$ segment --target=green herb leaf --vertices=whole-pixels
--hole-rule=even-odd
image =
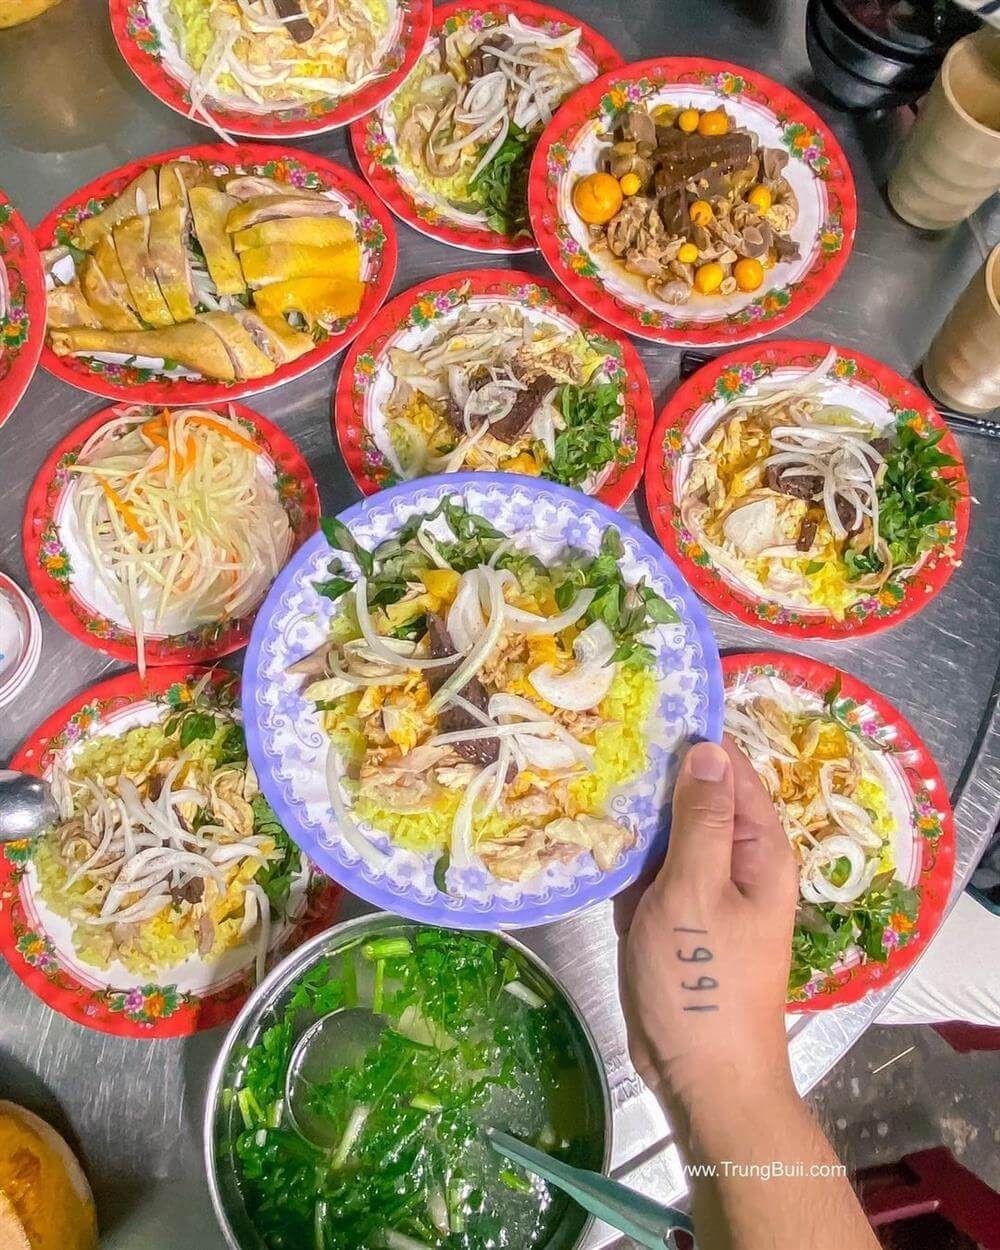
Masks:
[[[184,716],[180,728],[179,742],[182,749],[198,740],[212,739],[217,731],[217,723],[215,718],[212,714],[205,712],[192,712]]]
[[[514,237],[530,232],[527,210],[527,186],[534,141],[520,128],[513,126],[498,151],[469,184],[469,191],[475,202],[482,210],[492,230]]]
[[[225,731],[218,745],[216,758],[219,766],[245,762],[248,757],[245,734],[241,725],[232,722]]]
[[[285,911],[292,883],[301,870],[301,856],[299,850],[291,840],[264,795],[257,795],[251,802],[254,824],[254,833],[271,838],[280,856],[263,865],[255,875],[254,879],[262,888],[276,914],[280,916]]]
[[[545,476],[569,486],[576,487],[617,459],[624,459],[612,431],[622,412],[622,391],[619,382],[606,382],[584,387],[568,385],[562,387],[556,401],[566,426],[556,435],[554,453],[550,464],[545,470]]]
[[[355,559],[363,574],[370,577],[374,568],[373,554],[359,544],[344,524],[338,518],[323,517],[320,522],[321,528],[330,546],[338,550],[345,551]]]

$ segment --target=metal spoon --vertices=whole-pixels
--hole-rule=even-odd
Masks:
[[[692,1221],[682,1212],[655,1202],[602,1175],[565,1164],[493,1127],[484,1130],[493,1149],[559,1188],[589,1212],[650,1250],[663,1250],[678,1246],[672,1235],[677,1231],[692,1234]],[[293,1051],[285,1079],[285,1109],[293,1127],[309,1142],[323,1149],[332,1149],[342,1142],[343,1134],[309,1106],[310,1087],[327,1080],[331,1069],[358,1062],[378,1042],[390,1021],[364,1007],[342,1008],[318,1019],[300,1038]]]
[[[285,1107],[292,1126],[309,1142],[323,1149],[330,1149],[338,1146],[342,1136],[326,1117],[316,1113],[309,1105],[310,1088],[327,1080],[332,1069],[359,1062],[377,1043],[388,1026],[388,1019],[364,1007],[340,1008],[320,1018],[305,1031],[296,1044],[287,1069],[285,1083]]]
[[[487,1128],[486,1137],[495,1151],[559,1188],[587,1211],[649,1250],[679,1247],[674,1234],[679,1231],[688,1235],[684,1245],[694,1246],[693,1226],[688,1216],[679,1210],[656,1202],[603,1175],[569,1165],[546,1154],[495,1128]]]
[[[34,837],[58,819],[59,811],[48,782],[41,778],[29,774],[8,770],[0,770],[0,844],[17,840]]]

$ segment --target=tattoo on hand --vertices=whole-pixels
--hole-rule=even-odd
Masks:
[[[685,951],[682,947],[678,947],[675,952],[676,959],[683,964],[695,964],[711,962],[714,958],[713,952],[706,945],[696,944],[690,949]],[[717,990],[719,986],[718,980],[712,976],[702,974],[693,982],[682,979],[680,983],[682,989],[698,995]],[[718,1003],[702,999],[688,1003],[683,1006],[683,1011],[702,1012],[718,1011]],[[707,936],[707,930],[684,926],[675,926],[673,932],[683,934]]]

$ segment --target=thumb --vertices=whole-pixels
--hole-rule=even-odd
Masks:
[[[729,756],[722,747],[710,742],[701,742],[690,749],[681,768],[673,797],[673,813],[665,869],[686,881],[710,886],[730,879],[734,818],[734,796],[732,766]]]

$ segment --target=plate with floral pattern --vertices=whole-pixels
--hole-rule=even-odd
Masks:
[[[55,1010],[87,1028],[120,1036],[151,1039],[183,1036],[227,1022],[235,1016],[253,987],[254,949],[243,944],[224,952],[216,965],[196,953],[158,971],[131,971],[116,958],[106,968],[84,960],[74,945],[70,921],[52,909],[42,895],[36,856],[29,841],[17,841],[0,848],[0,949],[15,972],[29,989]],[[57,756],[68,761],[96,736],[117,737],[137,727],[165,721],[188,708],[195,688],[210,672],[183,665],[152,670],[142,680],[134,670],[101,682],[72,699],[40,725],[10,763],[12,768],[47,777]],[[269,945],[269,961],[277,961],[284,953],[332,923],[341,891],[307,862],[298,891],[300,911],[293,921],[274,924]],[[238,719],[239,677],[225,669],[211,671],[215,704]]]
[[[967,536],[971,501],[966,471],[957,442],[926,395],[887,366],[855,350],[838,347],[825,385],[824,402],[847,406],[888,431],[906,425],[917,435],[941,435],[936,448],[957,463],[939,471],[958,490],[953,519],[938,523],[935,542],[905,576],[892,577],[876,592],[858,598],[837,615],[827,608],[803,603],[770,591],[749,573],[723,569],[701,540],[683,521],[678,505],[693,463],[692,453],[719,422],[731,401],[755,393],[760,384],[774,377],[792,382],[820,364],[830,351],[829,344],[809,340],[780,340],[734,350],[709,362],[684,383],[668,401],[653,432],[644,483],[654,529],[667,552],[675,559],[696,591],[713,606],[743,622],[789,637],[838,639],[873,633],[905,620],[926,606],[943,588],[961,560]]]
[[[425,44],[431,21],[432,0],[397,0],[393,7],[394,19],[381,47],[379,70],[354,91],[337,98],[323,97],[311,102],[266,110],[247,101],[246,109],[210,100],[207,106],[218,128],[233,134],[263,138],[293,138],[335,129],[367,114],[403,82],[415,64]],[[201,110],[193,109],[189,89],[192,72],[180,51],[166,16],[164,0],[110,0],[110,16],[113,35],[126,64],[152,94],[182,116],[209,125]]]
[[[788,688],[808,711],[817,711],[856,737],[878,765],[894,827],[889,838],[897,890],[895,911],[890,897],[878,918],[882,939],[873,945],[881,956],[865,958],[855,944],[827,975],[814,971],[811,978],[789,990],[788,1011],[817,1011],[855,1002],[869,992],[885,988],[913,964],[940,926],[949,900],[955,861],[955,829],[949,794],[935,762],[911,724],[883,696],[845,672],[811,658],[772,651],[725,655],[721,661],[728,699],[734,687],[757,678],[773,679],[788,698]]]
[[[0,425],[4,422],[19,402],[34,372],[42,348],[45,326],[45,289],[41,262],[31,229],[0,189]]]
[[[137,425],[156,416],[158,407],[122,405],[102,409],[75,428],[53,449],[42,466],[29,493],[22,530],[22,550],[33,588],[53,619],[78,640],[126,662],[136,662],[135,637],[120,606],[106,591],[78,534],[72,509],[73,475],[71,468],[85,443],[105,424],[123,415],[134,416]],[[316,530],[320,513],[316,481],[295,443],[276,426],[242,404],[229,404],[223,412],[240,423],[248,439],[259,446],[261,475],[272,479],[292,530],[293,551]],[[144,644],[147,665],[207,662],[237,650],[246,644],[256,607],[242,618],[220,621],[182,634],[150,635]]]
[[[555,273],[572,294],[604,320],[639,337],[680,345],[727,345],[753,340],[789,324],[818,302],[835,284],[850,254],[857,220],[857,206],[851,170],[836,138],[818,116],[785,87],[749,69],[700,57],[671,57],[634,63],[591,82],[563,105],[542,134],[534,154],[529,181],[529,211],[537,244]],[[647,289],[642,277],[628,273],[612,254],[594,249],[588,228],[572,207],[572,192],[579,178],[595,172],[621,111],[630,105],[726,112],[735,125],[755,133],[763,147],[789,154],[783,173],[797,201],[798,214],[790,233],[800,252],[797,259],[775,260],[757,290],[707,295],[694,294],[682,305],[672,304]]]
[[[357,544],[372,549],[397,534],[409,519],[433,512],[446,500],[461,506],[547,564],[569,555],[567,547],[596,556],[606,531],[616,529],[622,544],[618,567],[626,584],[642,582],[667,600],[678,619],[652,627],[644,636],[652,649],[653,699],[646,737],[649,765],[630,782],[610,792],[605,810],[631,830],[636,842],[603,873],[588,852],[567,863],[552,863],[520,882],[502,881],[479,866],[450,867],[442,880],[439,851],[406,851],[361,821],[355,823],[379,853],[362,857],[338,828],[325,778],[330,742],[315,705],[304,697],[302,679],[288,668],[322,644],[339,606],[317,592],[315,582],[325,580],[332,552],[323,534],[306,543],[276,582],[255,624],[247,657],[244,708],[248,744],[261,787],[293,839],[328,874],[369,903],[412,919],[459,928],[491,929],[525,927],[559,919],[613,896],[638,878],[646,863],[662,854],[666,840],[669,796],[681,751],[694,738],[720,739],[722,696],[716,645],[704,614],[680,574],[648,535],[600,502],[559,485],[522,476],[475,472],[426,478],[392,487],[346,510],[339,518]],[[358,576],[352,556],[349,575]]]
[[[214,172],[256,174],[299,189],[319,192],[337,203],[341,212],[353,225],[361,248],[361,276],[366,288],[357,314],[317,330],[315,347],[263,377],[229,382],[191,378],[182,372],[168,373],[143,367],[133,361],[110,362],[87,356],[57,355],[46,341],[41,358],[44,369],[69,384],[101,396],[140,403],[177,404],[214,403],[269,390],[303,374],[332,358],[366,325],[387,296],[395,273],[397,250],[395,230],[390,215],[365,183],[350,171],[317,155],[286,147],[265,144],[215,145],[178,149],[141,158],[97,178],[65,198],[35,229],[35,242],[42,251],[71,243],[75,224],[95,215],[145,170],[179,159],[206,162]]]
[[[582,32],[574,63],[583,81],[622,65],[618,52],[597,32],[572,15],[533,0],[456,0],[435,8],[433,25],[412,76],[372,113],[354,122],[350,130],[353,149],[361,170],[382,199],[398,217],[425,235],[465,249],[513,254],[534,251],[537,245],[527,232],[512,235],[490,227],[483,213],[473,203],[462,207],[425,182],[400,151],[398,105],[402,93],[412,89],[420,74],[427,73],[438,58],[439,40],[467,27],[470,31],[486,30],[513,15],[525,24],[536,27],[555,37],[577,28]]]
[[[615,382],[620,386],[623,406],[615,436],[619,453],[597,475],[577,486],[613,508],[621,507],[635,490],[641,475],[653,419],[652,396],[645,368],[631,342],[590,317],[552,281],[521,271],[487,269],[456,271],[413,287],[392,299],[350,347],[340,372],[334,403],[334,424],[341,452],[355,482],[366,496],[401,480],[399,457],[393,449],[394,466],[385,448],[390,437],[385,409],[395,384],[388,357],[393,349],[413,351],[434,341],[465,309],[487,309],[505,303],[517,306],[539,331],[553,327],[570,336],[581,330],[593,351],[603,356],[590,378],[597,383]]]

